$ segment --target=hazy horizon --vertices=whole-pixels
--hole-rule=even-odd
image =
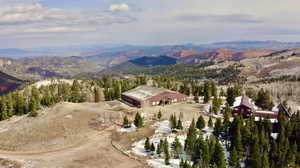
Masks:
[[[209,1],[197,0],[184,1],[180,0],[149,1],[143,0],[136,1],[130,0],[78,0],[74,1],[68,0],[0,0],[0,48],[35,48],[53,46],[81,46],[112,44],[147,45],[164,45],[185,44],[189,43],[198,44],[204,44],[216,42],[237,41],[260,41],[273,40],[287,42],[297,42],[300,38],[300,24],[299,20],[300,12],[299,8],[300,4],[300,0],[281,0],[277,1],[265,0],[257,0],[249,1],[235,0],[221,1],[213,0]]]

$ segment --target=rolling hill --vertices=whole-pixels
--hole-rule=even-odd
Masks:
[[[26,81],[23,81],[7,74],[0,71],[0,95],[2,95],[9,92],[14,90],[16,89],[24,83]]]

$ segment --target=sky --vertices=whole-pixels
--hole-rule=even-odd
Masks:
[[[0,48],[32,48],[52,46],[91,45],[114,44],[151,45],[166,45],[190,43],[200,44],[207,43],[225,41],[256,40],[300,41],[300,0],[0,0]]]

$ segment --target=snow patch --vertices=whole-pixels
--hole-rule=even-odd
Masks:
[[[131,132],[135,132],[137,129],[134,124],[130,124],[132,125],[128,128],[121,128],[116,131],[121,132],[129,132],[127,133]]]
[[[277,139],[278,135],[278,133],[271,133],[271,137],[275,140]]]
[[[224,118],[224,115],[222,114],[216,114],[218,115],[214,114],[210,116],[213,116],[211,117],[218,118]]]
[[[170,159],[170,165],[165,165],[164,159],[148,159],[147,162],[149,165],[155,168],[179,168],[180,160],[181,159]]]
[[[167,120],[163,120],[165,121],[160,121],[155,123],[154,125],[155,129],[155,133],[170,133],[171,131],[170,126],[170,122]]]

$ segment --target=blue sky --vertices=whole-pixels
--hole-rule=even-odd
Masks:
[[[221,41],[250,40],[268,40],[291,41],[300,41],[300,0],[254,0],[249,1],[241,0],[174,0],[0,0],[0,48],[16,47],[17,48],[30,48],[52,46],[86,45],[117,44],[154,45],[176,44],[189,43],[207,43]]]

